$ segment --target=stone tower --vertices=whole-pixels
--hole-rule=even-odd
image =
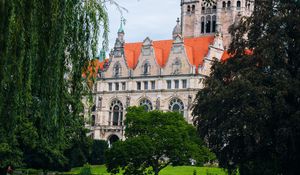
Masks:
[[[223,35],[225,49],[229,45],[231,38],[228,30],[229,26],[240,20],[242,16],[248,16],[252,13],[253,9],[253,0],[217,0],[213,3],[208,3],[204,0],[181,0],[181,6],[182,36],[186,38],[203,36],[204,35],[213,35],[218,32]]]

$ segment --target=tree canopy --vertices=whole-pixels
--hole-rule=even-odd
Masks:
[[[126,140],[117,142],[113,144],[111,149],[109,149],[106,155],[108,171],[112,173],[118,173],[121,169],[125,171],[125,174],[133,174],[137,175],[142,174],[146,174],[153,171],[157,175],[162,169],[171,164],[175,166],[178,165],[183,165],[190,164],[191,159],[197,160],[197,164],[202,164],[214,158],[213,154],[211,154],[207,148],[203,147],[202,142],[198,137],[196,133],[196,129],[185,121],[181,114],[173,112],[168,112],[154,111],[146,112],[143,107],[132,107],[127,110],[125,125],[126,123],[125,132]]]
[[[205,80],[205,88],[198,93],[196,99],[193,111],[200,136],[207,141],[207,145],[215,152],[221,167],[228,168],[231,173],[239,169],[241,175],[248,174],[299,174],[300,150],[300,78],[300,3],[293,0],[264,0],[255,2],[254,13],[248,18],[243,18],[239,24],[231,27],[231,31],[233,39],[229,51],[233,57],[225,62],[217,62],[213,64],[211,76]],[[245,54],[245,50],[251,50],[252,54]]]
[[[87,89],[82,80],[82,72],[87,66],[89,60],[96,57],[99,35],[103,33],[104,41],[107,41],[108,21],[106,10],[102,0],[1,0],[0,5],[0,121],[0,167],[2,168],[8,165],[19,166],[26,166],[48,169],[58,169],[70,163],[71,159],[66,156],[73,149],[79,149],[83,151],[84,147],[78,147],[79,143],[87,145],[89,141],[86,137],[84,126],[82,96],[86,95]]]

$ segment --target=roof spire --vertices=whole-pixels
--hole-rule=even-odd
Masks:
[[[126,22],[124,18],[122,17],[121,16],[120,26],[118,32],[119,33],[124,33],[123,25],[125,25],[125,21]]]

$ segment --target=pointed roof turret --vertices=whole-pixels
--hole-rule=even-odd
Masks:
[[[103,47],[100,52],[99,56],[98,57],[99,61],[101,62],[105,60],[106,54],[104,47]]]
[[[172,36],[173,34],[173,39],[175,39],[177,35],[181,35],[181,27],[179,18],[178,17],[176,23],[177,21],[177,23],[173,30]]]
[[[125,25],[125,20],[122,16],[121,18],[120,27],[119,26],[118,33],[124,33],[124,30],[123,25]]]

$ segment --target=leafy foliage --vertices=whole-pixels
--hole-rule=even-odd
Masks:
[[[146,112],[143,107],[130,107],[127,112],[125,122],[126,126],[125,133],[127,140],[114,143],[111,149],[109,149],[106,155],[108,172],[117,173],[122,169],[125,171],[124,174],[147,174],[153,172],[157,175],[162,169],[171,164],[175,166],[189,164],[191,158],[195,159],[200,165],[214,157],[210,154],[208,149],[202,146],[201,140],[197,137],[195,128],[187,123],[184,119],[181,114],[172,112],[165,112],[156,111]]]
[[[101,165],[105,163],[105,159],[104,154],[105,152],[108,148],[108,143],[106,141],[102,140],[93,140],[92,149],[89,160],[89,163],[93,165]]]
[[[0,5],[0,110],[0,167],[4,167],[10,164],[16,166],[22,166],[25,161],[26,166],[48,169],[59,169],[69,163],[68,158],[65,154],[67,150],[74,148],[79,143],[86,144],[84,127],[82,97],[87,94],[87,89],[82,81],[82,72],[87,66],[89,59],[95,57],[98,44],[99,34],[103,33],[104,41],[107,41],[108,21],[106,11],[102,0],[47,0],[43,1],[37,0],[1,0]]]
[[[238,26],[231,26],[231,32],[234,37],[229,50],[233,55],[231,59],[223,63],[214,63],[211,76],[205,83],[205,88],[198,93],[193,111],[201,138],[206,139],[208,145],[216,154],[221,166],[228,169],[232,173],[239,169],[241,175],[248,174],[299,174],[298,162],[300,162],[300,154],[299,150],[300,144],[300,69],[300,4],[296,1],[271,0],[267,1],[255,1],[255,9],[253,15],[249,18],[243,18]],[[244,54],[247,49],[251,50],[252,54]]]

